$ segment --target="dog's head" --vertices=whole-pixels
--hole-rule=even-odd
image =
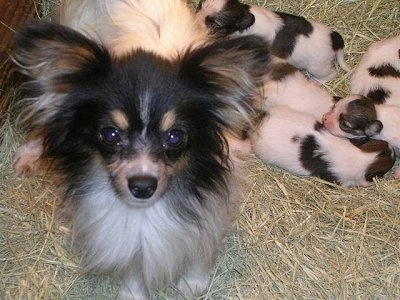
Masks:
[[[86,178],[107,177],[98,185],[107,184],[111,185],[117,196],[130,206],[149,207],[168,193],[189,193],[202,202],[202,191],[207,190],[217,191],[226,186],[225,175],[229,170],[229,152],[224,132],[239,138],[251,127],[253,112],[250,103],[262,81],[269,59],[265,51],[267,44],[262,40],[253,36],[218,42],[186,52],[173,61],[139,49],[121,57],[114,57],[103,47],[72,30],[59,25],[40,23],[23,29],[17,36],[15,61],[32,80],[24,86],[35,91],[36,95],[23,101],[21,118],[27,130],[44,132],[46,156],[55,159],[57,165],[67,178],[66,182],[76,195],[87,192]]]
[[[377,115],[374,102],[366,97],[358,95],[351,95],[337,101],[330,111],[323,115],[323,120],[322,120],[325,127],[328,131],[337,136],[352,138],[357,137],[371,137],[379,133],[383,127],[381,121],[377,120]]]
[[[198,10],[198,14],[203,16],[205,24],[212,33],[224,35],[228,35],[238,31],[241,32],[253,25],[255,21],[255,17],[250,11],[250,6],[246,4],[241,3],[237,0],[206,0],[200,2],[197,9]]]

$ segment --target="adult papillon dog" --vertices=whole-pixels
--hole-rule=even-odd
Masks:
[[[112,274],[121,281],[119,299],[148,299],[157,290],[173,285],[188,297],[199,296],[208,286],[215,258],[223,238],[228,232],[241,195],[240,176],[241,160],[250,148],[245,138],[258,114],[252,106],[269,63],[268,46],[263,39],[253,36],[215,41],[196,22],[196,17],[182,0],[76,0],[63,2],[59,16],[61,24],[35,23],[21,29],[17,35],[14,62],[29,79],[22,86],[25,97],[19,101],[21,123],[27,132],[27,141],[18,149],[13,161],[17,174],[35,172],[43,161],[51,160],[51,166],[60,176],[62,197],[73,204],[73,244],[82,252],[85,270]]]

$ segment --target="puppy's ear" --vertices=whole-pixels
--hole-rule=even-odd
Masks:
[[[378,120],[374,120],[370,122],[365,129],[365,134],[369,137],[371,137],[379,133],[380,133],[383,128],[383,124]]]
[[[72,86],[85,84],[101,76],[105,75],[110,68],[111,61],[108,52],[102,47],[75,31],[65,26],[42,22],[38,22],[22,29],[17,33],[16,38],[14,60],[21,70],[20,71],[35,81],[43,92],[62,93],[68,93]]]
[[[243,31],[251,26],[255,23],[255,16],[251,13],[249,11],[245,11],[243,16],[241,20],[238,21],[237,27],[240,32]]]
[[[191,86],[199,90],[200,93],[207,95],[207,100],[214,109],[213,114],[218,118],[220,123],[228,129],[238,133],[247,128],[252,121],[256,104],[260,97],[259,93],[270,59],[268,44],[261,38],[253,36],[244,37],[226,40],[220,40],[213,44],[203,48],[196,50],[185,58],[180,71],[181,80],[186,80]]]

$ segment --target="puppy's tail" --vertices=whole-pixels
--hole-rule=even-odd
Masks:
[[[346,63],[344,58],[345,54],[344,49],[344,42],[343,38],[338,32],[334,31],[332,31],[331,35],[332,47],[333,49],[336,53],[336,58],[337,62],[342,69],[347,72],[350,72],[351,69],[349,67]]]
[[[340,49],[336,52],[336,59],[339,66],[346,72],[350,72],[351,69],[350,68],[345,61],[344,57],[345,55],[344,48]]]

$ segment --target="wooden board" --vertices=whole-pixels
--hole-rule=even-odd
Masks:
[[[0,0],[0,126],[2,126],[12,98],[10,94],[10,89],[15,83],[15,79],[12,70],[12,64],[9,57],[12,51],[14,35],[16,30],[34,16],[35,8],[35,0]]]

